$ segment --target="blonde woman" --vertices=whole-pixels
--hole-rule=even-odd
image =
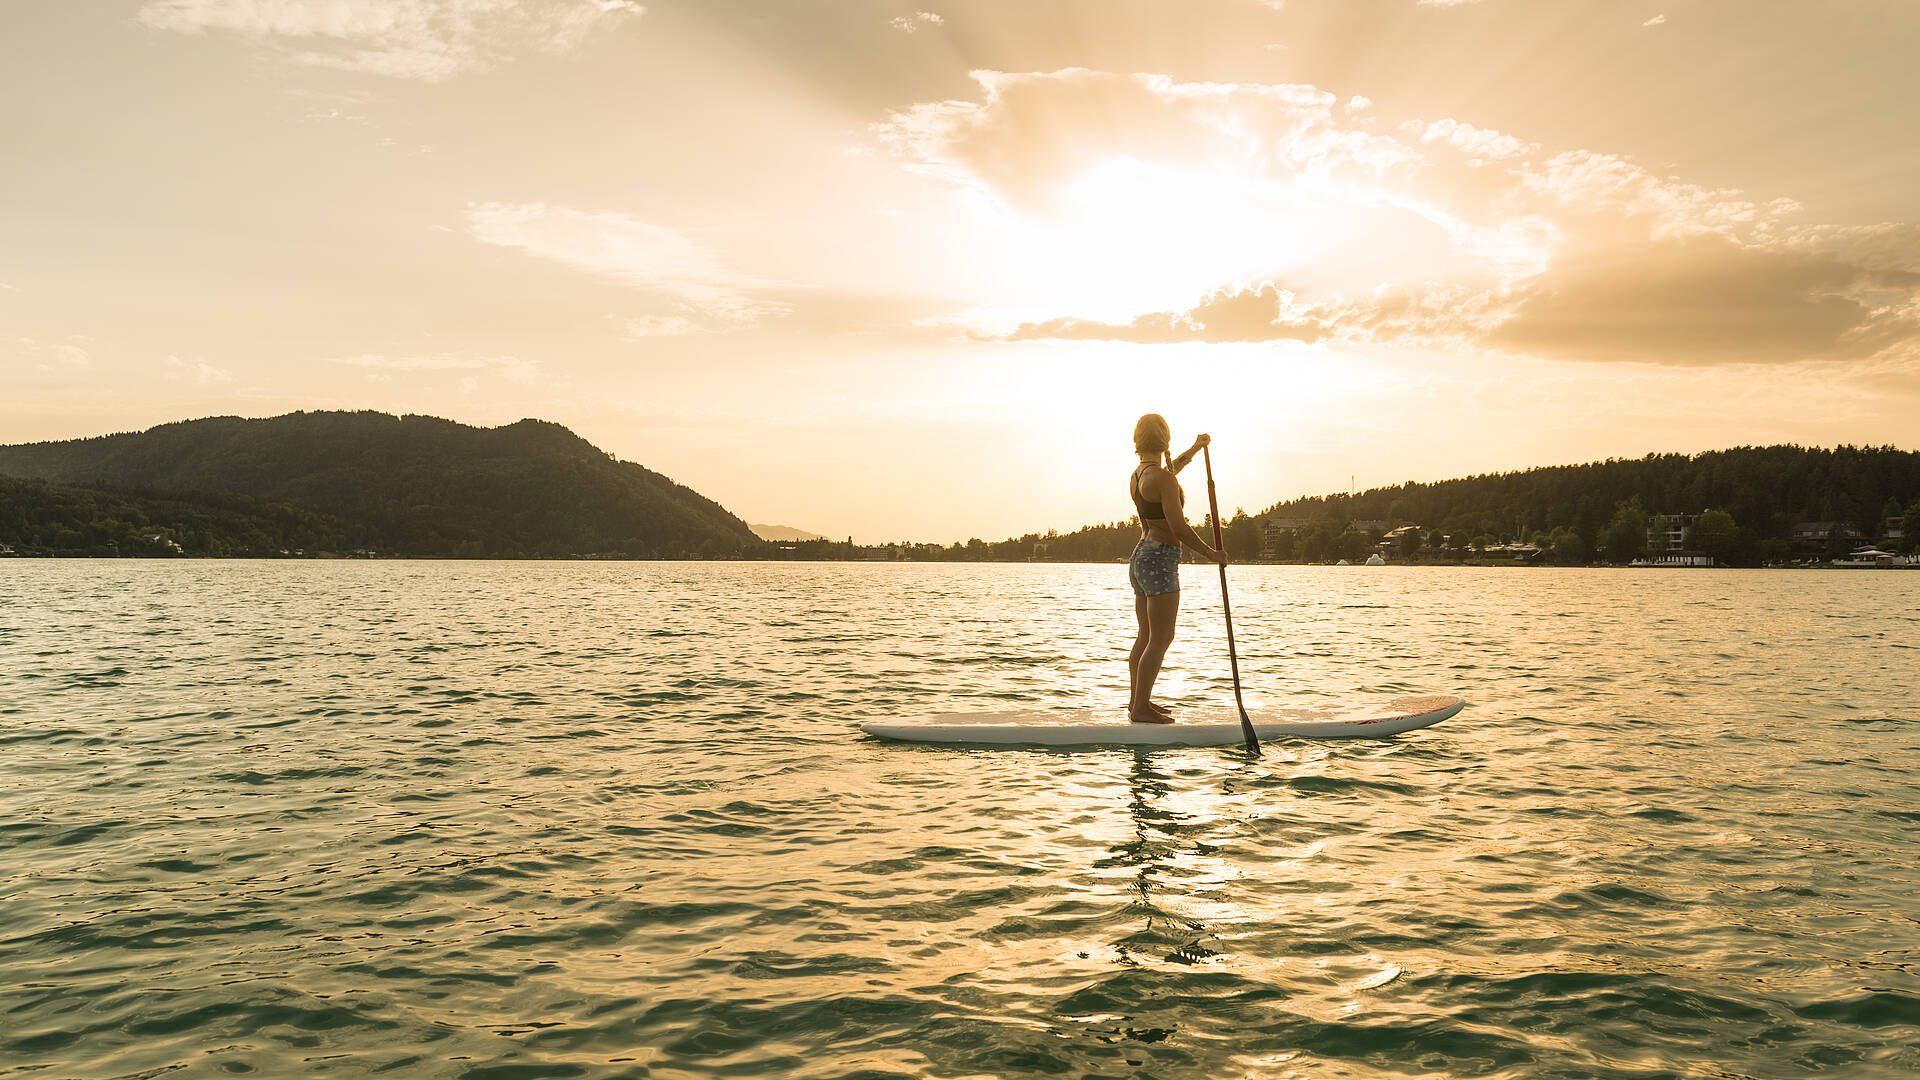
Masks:
[[[1175,476],[1211,441],[1208,435],[1200,435],[1192,447],[1177,457],[1168,457],[1172,434],[1166,420],[1156,413],[1141,416],[1134,429],[1134,444],[1139,463],[1130,478],[1129,489],[1143,531],[1130,560],[1130,578],[1135,595],[1139,632],[1130,654],[1130,683],[1129,720],[1140,723],[1173,723],[1173,716],[1149,699],[1168,647],[1173,639],[1179,604],[1178,563],[1182,544],[1208,560],[1224,565],[1228,560],[1224,551],[1214,549],[1192,530],[1184,516],[1184,494]]]

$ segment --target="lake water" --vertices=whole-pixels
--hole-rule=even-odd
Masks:
[[[1271,743],[1256,762],[1233,750],[989,750],[888,745],[857,734],[856,721],[938,709],[1122,703],[1133,617],[1124,566],[9,561],[0,578],[0,1076],[806,1077],[1620,1077],[1910,1077],[1920,1074],[1920,573],[1234,567],[1233,601],[1249,707],[1366,693],[1459,692],[1472,707],[1440,726],[1385,741]],[[1161,696],[1178,711],[1231,704],[1215,575],[1187,566],[1187,602]]]

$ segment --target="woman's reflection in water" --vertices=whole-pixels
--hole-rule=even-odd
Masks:
[[[1192,964],[1219,953],[1204,943],[1212,934],[1202,922],[1163,908],[1157,900],[1164,887],[1159,879],[1179,872],[1175,866],[1189,835],[1203,833],[1214,824],[1166,807],[1174,788],[1166,775],[1157,768],[1153,751],[1135,750],[1129,773],[1129,807],[1134,836],[1110,849],[1112,856],[1101,865],[1134,867],[1131,889],[1137,894],[1136,904],[1146,919],[1145,924],[1114,942],[1120,962],[1132,966],[1157,960]],[[1196,853],[1211,854],[1212,847],[1195,841],[1190,845]]]

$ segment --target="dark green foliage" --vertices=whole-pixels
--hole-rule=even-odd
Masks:
[[[1729,513],[1719,510],[1708,510],[1699,515],[1693,523],[1689,539],[1689,546],[1714,557],[1718,561],[1729,562],[1740,539],[1740,527]]]
[[[1357,541],[1342,535],[1348,522],[1359,518],[1417,524],[1430,531],[1425,547],[1465,556],[1469,544],[1485,547],[1507,540],[1542,539],[1555,562],[1582,563],[1598,558],[1622,564],[1646,553],[1646,530],[1650,513],[1699,513],[1712,507],[1729,515],[1737,528],[1720,559],[1735,566],[1813,555],[1786,540],[1797,521],[1836,521],[1857,526],[1868,537],[1881,536],[1888,503],[1911,507],[1920,496],[1920,454],[1888,447],[1807,448],[1784,445],[1738,448],[1692,455],[1670,454],[1522,471],[1293,499],[1273,505],[1252,519],[1295,518],[1312,522],[1300,535],[1287,534],[1273,555],[1282,560],[1321,562],[1366,555]],[[1140,530],[1130,521],[1083,528],[1051,544],[1046,559],[1108,561],[1126,558]],[[986,558],[1029,558],[1031,538],[984,546]],[[1920,516],[1909,510],[1903,546],[1920,542]],[[935,557],[972,558],[972,554],[934,546]],[[1237,515],[1230,529],[1242,528]]]
[[[66,486],[0,476],[0,541],[23,554],[162,557],[193,556],[275,556],[296,550],[345,552],[360,545],[361,538],[350,525],[334,517],[291,505],[228,495],[164,494]]]
[[[1225,545],[1231,559],[1238,561],[1251,561],[1257,557],[1262,547],[1261,524],[1259,520],[1247,514],[1244,509],[1236,508],[1235,515],[1226,520],[1224,533]]]
[[[1543,547],[1554,563],[1562,565],[1585,565],[1589,560],[1590,550],[1576,530],[1564,525],[1556,528],[1549,534]]]
[[[317,412],[257,420],[225,417],[168,424],[143,432],[72,441],[0,447],[0,473],[61,483],[149,491],[231,495],[300,507],[343,523],[333,544],[404,556],[551,557],[578,554],[658,555],[758,553],[763,547],[744,522],[703,496],[637,465],[616,460],[559,425],[533,420],[482,430],[439,418],[364,412]]]
[[[1599,540],[1598,545],[1603,556],[1614,563],[1625,564],[1646,553],[1649,518],[1637,494],[1620,502]]]
[[[1396,507],[1411,521],[1441,532],[1521,537],[1567,525],[1592,546],[1621,502],[1637,499],[1646,513],[1696,513],[1718,507],[1763,537],[1786,536],[1796,521],[1834,520],[1855,525],[1870,536],[1879,534],[1878,512],[1891,497],[1905,503],[1920,495],[1920,454],[1887,447],[1816,449],[1795,446],[1741,447],[1693,455],[1670,454],[1478,476],[1427,484],[1412,483],[1366,491],[1353,498],[1341,495],[1295,499],[1271,507],[1266,513],[1289,517],[1385,518]]]

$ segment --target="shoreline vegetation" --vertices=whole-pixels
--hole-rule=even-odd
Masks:
[[[140,433],[0,447],[0,557],[629,559],[1108,563],[1124,561],[1139,533],[1130,520],[984,542],[860,544],[822,539],[762,541],[744,521],[702,495],[633,463],[618,461],[562,426],[534,419],[485,430],[433,417],[321,411],[258,420],[224,417],[168,424]],[[1222,523],[1228,551],[1237,563],[1311,564],[1364,563],[1474,565],[1909,566],[1920,541],[1920,454],[1888,447],[1807,448],[1783,444],[1549,467],[1284,500],[1254,515],[1239,509]]]

